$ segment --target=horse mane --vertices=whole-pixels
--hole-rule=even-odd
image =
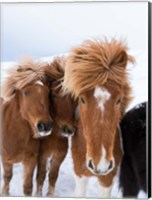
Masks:
[[[134,58],[127,54],[127,46],[123,42],[117,41],[113,38],[110,42],[106,39],[104,40],[90,40],[84,41],[81,45],[77,47],[72,49],[70,54],[67,59],[65,70],[65,74],[63,84],[62,83],[63,89],[63,93],[71,93],[76,99],[83,92],[93,89],[96,85],[102,86],[110,84],[113,86],[123,86],[127,89],[124,92],[126,97],[125,104],[125,108],[131,98],[130,93],[131,89],[128,80],[128,76],[127,78],[128,73],[126,67],[128,61],[134,63]]]
[[[61,57],[57,56],[59,57],[55,57],[52,62],[44,67],[44,70],[47,77],[47,80],[50,84],[55,83],[56,83],[57,87],[60,86],[61,86],[61,82],[63,81],[65,68],[66,57],[64,56],[59,56]]]
[[[2,86],[2,97],[6,100],[8,100],[12,98],[15,94],[16,90],[20,90],[21,89],[27,85],[35,83],[36,81],[40,81],[44,82],[45,80],[44,66],[48,65],[46,64],[48,63],[37,61],[29,60],[29,61],[18,63],[15,65],[11,67],[12,68],[8,70],[8,75]]]

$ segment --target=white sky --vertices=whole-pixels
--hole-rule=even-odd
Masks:
[[[3,4],[1,7],[1,33],[2,41],[1,45],[2,49],[2,56],[1,54],[2,61],[15,60],[22,54],[28,54],[37,57],[50,56],[56,54],[68,52],[73,45],[81,43],[85,39],[109,37],[115,37],[118,39],[121,37],[126,39],[130,49],[147,49],[148,37],[148,2],[90,2],[88,3],[33,3]]]

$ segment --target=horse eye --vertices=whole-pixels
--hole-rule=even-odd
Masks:
[[[119,105],[121,103],[121,99],[119,99],[116,101],[116,105]]]
[[[85,102],[84,98],[80,97],[81,102],[84,104],[85,104]]]
[[[28,91],[24,91],[23,94],[24,96],[28,96],[29,94],[29,92]]]

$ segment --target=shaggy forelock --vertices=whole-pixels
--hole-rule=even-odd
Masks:
[[[79,46],[73,49],[72,50],[67,60],[66,64],[64,80],[63,85],[64,93],[70,93],[76,98],[83,92],[92,89],[97,85],[101,86],[105,84],[115,84],[122,85],[126,83],[127,79],[127,73],[126,66],[128,61],[134,62],[134,58],[127,54],[127,49],[126,45],[121,42],[117,41],[113,39],[110,43],[108,40],[101,41],[86,41]]]
[[[47,75],[48,79],[51,79],[49,80],[53,82],[55,81],[59,81],[63,80],[65,68],[66,57],[64,56],[59,56],[61,57],[57,56],[59,57],[55,57],[52,62],[44,67],[45,74]]]
[[[14,66],[8,71],[8,75],[5,80],[2,86],[2,97],[6,100],[7,100],[11,99],[14,95],[16,90],[20,90],[21,89],[27,85],[32,84],[37,81],[39,81],[39,80],[43,82],[45,79],[44,66],[48,64],[44,62],[39,62],[30,60],[23,63],[19,63]]]

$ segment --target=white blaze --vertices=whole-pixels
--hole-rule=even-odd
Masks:
[[[106,102],[106,101],[110,99],[111,95],[107,90],[103,87],[96,86],[95,90],[94,91],[94,97],[97,99],[98,105],[103,113],[104,110],[104,105]]]
[[[34,83],[37,84],[44,86],[42,85],[44,85],[42,81],[39,80]]]
[[[103,172],[107,171],[109,164],[109,163],[106,158],[106,151],[103,145],[102,146],[102,156],[97,166],[97,169],[99,169]]]
[[[106,175],[106,174],[110,172],[113,168],[109,169],[111,170],[108,170],[110,163],[111,162],[106,159],[106,154],[107,154],[106,150],[102,144],[102,156],[97,166],[97,170],[98,170],[104,174]],[[114,165],[114,160],[113,156],[111,160],[113,162],[113,166],[114,168],[115,163]]]

